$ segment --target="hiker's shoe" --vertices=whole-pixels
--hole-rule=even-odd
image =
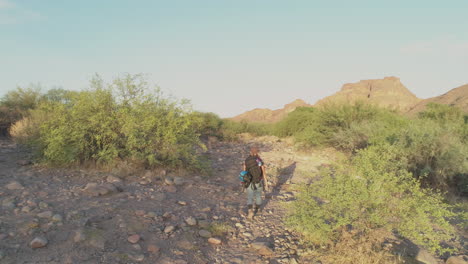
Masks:
[[[248,219],[252,219],[254,215],[253,205],[248,205],[248,212],[247,217]]]
[[[260,205],[255,205],[254,208],[254,212],[253,212],[255,216],[259,211],[260,209]]]
[[[249,219],[253,219],[254,214],[254,210],[253,209],[249,209],[248,212],[247,218]]]

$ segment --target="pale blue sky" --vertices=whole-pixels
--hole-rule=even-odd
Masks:
[[[138,0],[82,0],[78,1],[58,0],[0,0],[0,96],[19,85],[25,86],[31,83],[41,83],[44,87],[61,86],[66,89],[80,89],[86,87],[91,76],[99,72],[107,81],[121,73],[147,73],[151,80],[164,90],[178,97],[190,99],[197,110],[216,112],[225,118],[256,107],[278,108],[298,97],[312,103],[339,90],[343,83],[388,76],[398,76],[407,87],[420,97],[425,98],[441,94],[460,85],[468,83],[468,0],[433,1],[429,0],[360,1],[240,0],[174,0],[160,1]]]

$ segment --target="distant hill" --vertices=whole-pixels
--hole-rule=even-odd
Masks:
[[[262,109],[258,108],[244,113],[240,115],[230,118],[235,121],[258,122],[269,123],[280,121],[282,119],[288,114],[293,111],[298,107],[310,107],[313,106],[300,99],[298,99],[286,105],[285,104],[284,108],[275,110],[267,109]]]
[[[431,102],[456,106],[468,113],[468,84],[454,89],[440,96],[422,100],[415,95],[401,83],[400,79],[396,77],[386,77],[382,79],[361,80],[355,83],[344,84],[340,91],[317,102],[313,107],[319,107],[330,104],[365,102],[383,107],[394,109],[406,114],[412,115],[425,110],[427,104]],[[258,122],[276,122],[280,120],[300,106],[311,107],[311,105],[299,99],[287,105],[282,109],[275,110],[265,109],[254,109],[231,119],[237,121]]]
[[[427,104],[432,103],[436,103],[449,105],[458,107],[462,109],[463,111],[468,112],[468,84],[455,88],[444,94],[440,96],[435,97],[423,100],[411,108],[408,113],[412,115],[425,110]]]
[[[404,112],[408,111],[415,105],[421,101],[401,83],[400,79],[396,77],[385,77],[384,79],[362,80],[356,83],[344,84],[340,91],[317,102],[315,106],[320,106],[332,103],[354,103],[359,101],[366,102],[380,106],[395,109]]]

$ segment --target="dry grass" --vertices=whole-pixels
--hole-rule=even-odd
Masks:
[[[377,230],[366,236],[361,236],[347,232],[344,232],[341,240],[334,244],[322,249],[311,251],[304,259],[310,259],[319,260],[324,264],[392,264],[409,263],[400,257],[393,254],[388,250],[384,249],[382,245],[387,237],[392,236],[387,231],[381,230]]]

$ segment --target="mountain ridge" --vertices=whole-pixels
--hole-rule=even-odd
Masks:
[[[330,104],[365,102],[379,106],[397,110],[404,114],[413,115],[424,110],[428,104],[432,102],[456,106],[461,108],[463,111],[468,112],[468,84],[457,87],[439,96],[424,99],[420,99],[405,86],[403,84],[398,77],[391,76],[380,79],[374,79],[362,80],[352,83],[345,83],[338,92],[319,100],[313,105],[307,103],[303,100],[297,99],[280,109],[273,110],[266,108],[258,108],[245,112],[229,119],[236,121],[255,122],[271,123],[279,121],[298,107],[321,107]]]

